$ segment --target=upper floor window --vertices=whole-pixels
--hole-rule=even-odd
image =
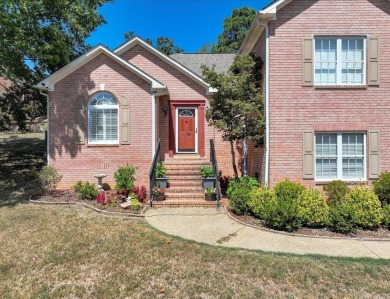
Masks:
[[[88,139],[89,143],[94,144],[114,144],[119,143],[118,136],[118,128],[119,124],[118,119],[118,102],[115,97],[111,94],[107,92],[99,92],[92,97],[89,102],[88,109]]]
[[[341,38],[325,37],[315,37],[315,55],[314,59],[315,75],[315,85],[365,85],[366,71],[366,39],[362,37],[345,37]]]

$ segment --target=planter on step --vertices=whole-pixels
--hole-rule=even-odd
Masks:
[[[215,177],[210,177],[206,178],[203,178],[203,188],[214,188],[215,186]]]
[[[216,199],[216,194],[205,194],[205,197],[206,201],[215,201]]]
[[[155,185],[160,188],[165,189],[167,188],[168,184],[168,178],[164,177],[162,178],[155,178]]]
[[[158,195],[153,195],[153,200],[156,201],[161,201],[165,200],[165,194],[160,194]]]

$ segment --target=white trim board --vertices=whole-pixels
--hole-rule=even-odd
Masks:
[[[189,77],[198,83],[206,88],[207,94],[211,94],[217,92],[218,90],[212,87],[207,83],[199,76],[178,62],[167,55],[163,53],[145,41],[138,37],[134,37],[114,50],[114,53],[120,56],[127,51],[138,44],[155,55],[173,67]]]

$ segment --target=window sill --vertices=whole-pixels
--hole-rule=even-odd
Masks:
[[[346,183],[348,185],[357,185],[361,184],[366,185],[368,184],[368,180],[354,180],[350,181],[346,180],[340,180]],[[326,181],[315,181],[315,185],[321,186],[326,185],[335,180],[328,180]],[[334,179],[337,180],[339,179]]]
[[[119,147],[119,144],[87,144],[87,147]]]
[[[366,89],[369,87],[366,85],[314,85],[314,88],[317,89]]]

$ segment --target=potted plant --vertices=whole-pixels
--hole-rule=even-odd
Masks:
[[[200,170],[203,181],[203,188],[214,188],[215,186],[215,176],[213,168],[208,166],[202,166]]]
[[[153,200],[157,201],[161,201],[165,199],[165,191],[164,189],[157,186],[155,186],[152,190]]]
[[[205,197],[207,201],[212,201],[216,200],[216,188],[210,187],[205,189]]]
[[[164,189],[167,188],[167,182],[168,180],[166,176],[166,167],[161,164],[161,162],[159,162],[156,164],[155,173],[155,180],[156,186],[160,187]]]

